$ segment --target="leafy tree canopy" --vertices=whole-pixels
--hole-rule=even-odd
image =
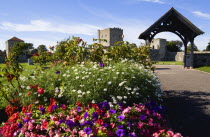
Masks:
[[[45,45],[39,45],[37,49],[38,49],[38,53],[41,53],[47,51],[47,49]]]
[[[181,49],[183,45],[184,44],[180,41],[176,40],[177,41],[167,41],[167,42],[166,46],[168,51],[173,52],[178,52],[183,51]]]
[[[187,47],[187,51],[188,53],[191,52],[191,45],[190,43]],[[196,45],[194,44],[193,48],[195,52],[196,51],[199,51]]]
[[[206,51],[210,51],[210,42],[209,42],[205,50]]]

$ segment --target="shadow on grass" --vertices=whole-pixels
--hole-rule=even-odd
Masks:
[[[167,70],[171,68],[169,68],[156,68],[156,70]]]
[[[210,137],[210,93],[201,92],[181,91],[165,91],[166,95],[164,99],[164,106],[167,108],[168,112],[169,125],[174,131],[179,132],[184,136],[193,137]]]

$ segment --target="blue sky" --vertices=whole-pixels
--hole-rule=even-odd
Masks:
[[[188,19],[206,33],[200,36],[195,39],[195,43],[201,51],[205,48],[210,40],[210,7],[209,9],[210,1],[208,0],[6,0],[2,0],[0,6],[0,50],[5,49],[5,41],[14,36],[24,40],[26,42],[33,43],[36,48],[39,44],[44,44],[48,47],[56,44],[57,41],[60,41],[71,36],[77,36],[82,38],[90,44],[92,43],[92,38],[97,38],[97,30],[112,27],[119,27],[123,29],[125,35],[124,40],[141,45],[139,44],[145,41],[137,39],[140,33],[141,33],[151,25],[173,6],[177,10]],[[181,40],[174,33],[164,32],[165,33],[160,33],[154,38],[164,38],[168,40]]]

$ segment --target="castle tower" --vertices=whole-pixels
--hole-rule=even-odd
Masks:
[[[24,41],[16,37],[14,37],[10,39],[5,42],[6,46],[6,52],[7,56],[8,56],[11,49],[11,47],[13,47],[15,43],[17,43],[24,42]]]
[[[107,41],[108,42],[98,40],[100,41],[98,42],[104,46],[114,46],[114,43],[118,41],[123,41],[123,29],[117,28],[109,28],[102,30],[98,30],[98,39],[106,39]]]

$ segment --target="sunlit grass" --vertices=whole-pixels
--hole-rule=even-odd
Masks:
[[[210,66],[206,66],[202,67],[196,68],[195,69],[205,72],[210,73]]]
[[[157,65],[183,65],[183,62],[181,61],[158,61],[154,64]]]

